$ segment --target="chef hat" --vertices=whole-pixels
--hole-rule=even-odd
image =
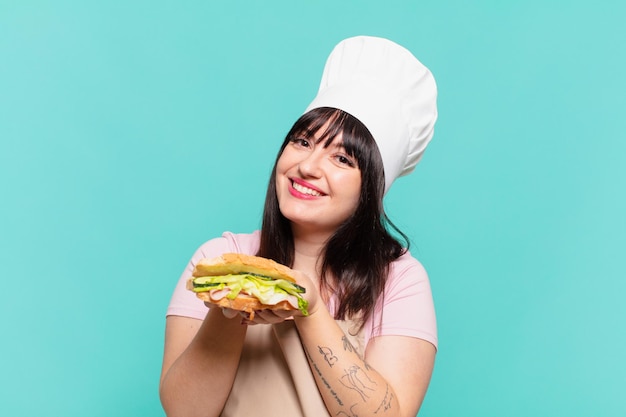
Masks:
[[[321,107],[330,107],[342,110],[355,117],[366,126],[375,139],[382,157],[385,175],[385,193],[397,177],[408,174],[414,170],[433,134],[437,113],[436,101],[437,91],[435,81],[430,71],[407,50],[401,46],[387,39],[364,36],[358,36],[343,40],[333,50],[327,60],[318,93],[306,111]]]

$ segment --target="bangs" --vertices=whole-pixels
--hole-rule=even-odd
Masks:
[[[289,139],[299,136],[303,136],[308,139],[314,138],[315,133],[325,129],[315,143],[322,143],[325,148],[331,145],[337,137],[341,137],[341,145],[346,153],[357,160],[358,166],[362,169],[367,166],[372,157],[372,151],[378,153],[378,149],[372,136],[368,129],[357,119],[349,114],[339,109],[323,107],[311,110],[301,117],[294,125],[288,135]]]

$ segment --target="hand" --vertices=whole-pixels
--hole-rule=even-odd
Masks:
[[[212,302],[205,301],[204,303],[206,307],[211,308],[209,309],[217,308],[221,308],[224,316],[229,319],[231,319],[242,313],[242,312],[228,308],[222,307],[216,304],[210,303]]]
[[[242,324],[252,325],[261,324],[276,324],[288,320],[293,319],[294,314],[300,313],[299,310],[275,310],[265,309],[263,310],[258,310],[254,311],[254,314],[245,312],[239,312],[242,317]]]
[[[305,273],[300,271],[294,270],[294,277],[296,280],[297,284],[301,286],[307,290],[303,296],[308,302],[308,317],[314,314],[321,303],[320,302],[320,294],[319,290],[318,283]],[[296,316],[303,316],[298,310]]]

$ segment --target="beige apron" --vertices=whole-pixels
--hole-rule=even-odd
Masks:
[[[259,325],[249,326],[238,370],[232,390],[221,415],[223,417],[274,417],[278,416],[299,417],[325,417],[329,416],[312,374],[293,321],[289,320],[275,325]],[[356,325],[350,321],[336,321],[361,355],[364,351],[362,332],[353,335],[350,330]]]

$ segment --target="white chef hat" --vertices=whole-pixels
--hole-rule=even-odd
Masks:
[[[355,117],[366,126],[375,139],[382,157],[385,175],[385,192],[387,192],[394,180],[413,171],[433,135],[437,112],[436,102],[437,90],[434,78],[429,70],[405,48],[387,39],[364,36],[358,36],[343,40],[334,48],[327,60],[317,96],[307,108],[306,111],[321,107],[330,107],[342,110]]]

